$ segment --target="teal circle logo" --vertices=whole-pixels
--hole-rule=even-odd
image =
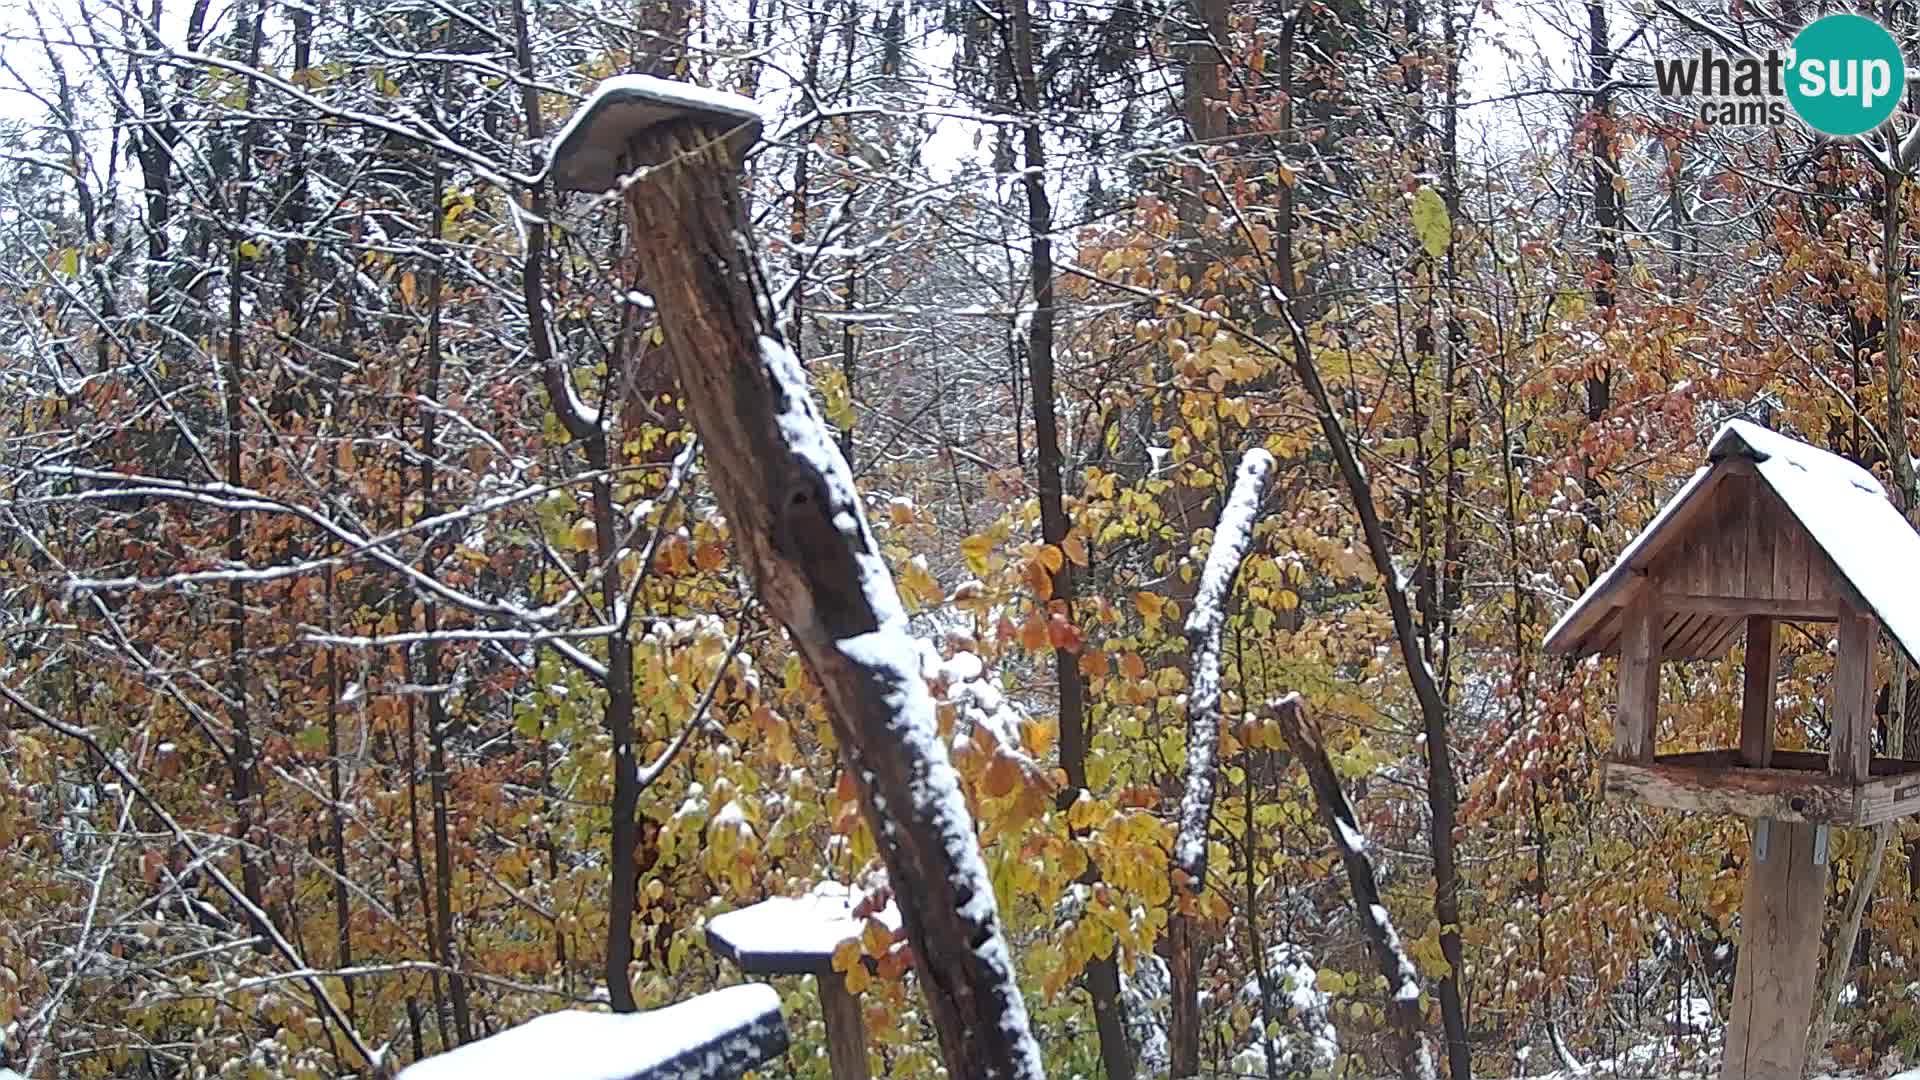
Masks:
[[[1793,42],[1786,89],[1790,103],[1802,120],[1818,131],[1834,136],[1851,136],[1869,131],[1886,121],[1904,96],[1907,70],[1895,39],[1882,25],[1868,18],[1852,14],[1833,14],[1815,20],[1800,31]]]

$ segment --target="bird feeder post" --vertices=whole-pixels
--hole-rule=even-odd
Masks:
[[[1751,841],[1733,1000],[1726,1032],[1722,1080],[1801,1080],[1817,990],[1832,826],[1863,828],[1920,812],[1920,762],[1872,758],[1875,650],[1883,624],[1906,664],[1920,649],[1920,605],[1912,604],[1905,576],[1920,557],[1920,539],[1869,474],[1842,458],[1736,420],[1717,433],[1704,466],[1547,635],[1547,650],[1575,655],[1610,654],[1620,657],[1613,744],[1602,768],[1605,795],[1683,811],[1736,814],[1750,819]],[[1743,629],[1747,642],[1738,747],[1658,754],[1659,673],[1662,660],[1721,657]],[[1826,754],[1778,751],[1774,745],[1780,623],[1834,624],[1838,641],[1831,681]]]

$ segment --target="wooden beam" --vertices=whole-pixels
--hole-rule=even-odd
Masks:
[[[1877,627],[1874,619],[1856,609],[1843,611],[1839,621],[1839,646],[1832,683],[1832,699],[1830,705],[1831,728],[1829,741],[1830,771],[1836,776],[1855,783],[1863,782],[1869,777],[1872,731],[1873,660],[1877,639]]]
[[[1749,859],[1732,1009],[1729,1013],[1721,1080],[1801,1080],[1806,1062],[1806,1035],[1812,1016],[1822,936],[1827,866],[1814,860],[1816,824],[1768,822],[1768,857],[1763,861]]]
[[[1859,801],[1854,786],[1823,773],[1807,773],[1777,769],[1754,769],[1715,763],[1674,763],[1670,760],[1655,762],[1625,762],[1613,759],[1603,764],[1603,790],[1608,797],[1629,798],[1657,806],[1689,812],[1772,818],[1794,822],[1854,825]]]
[[[1739,761],[1748,767],[1766,767],[1771,761],[1774,740],[1773,717],[1779,634],[1774,620],[1766,616],[1751,616],[1746,621],[1747,645],[1744,668],[1742,711]]]
[[[1623,614],[1624,621],[1618,679],[1618,701],[1613,736],[1611,760],[1633,762],[1650,761],[1654,755],[1655,725],[1662,655],[1661,620],[1658,599],[1653,590],[1640,590]]]
[[[823,1008],[832,1080],[870,1080],[865,1025],[859,999],[846,989],[844,976],[830,971],[816,976],[817,989]]]
[[[1675,592],[1662,594],[1661,605],[1667,610],[1727,617],[1767,616],[1781,621],[1804,622],[1833,622],[1838,618],[1839,608],[1838,603],[1820,603],[1804,600],[1787,600],[1735,595],[1714,595]]]

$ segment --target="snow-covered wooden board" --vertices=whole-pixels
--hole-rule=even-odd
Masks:
[[[721,1080],[734,1077],[785,1052],[789,1041],[777,993],[767,984],[753,983],[707,993],[665,1008],[623,1015],[574,1010],[545,1015],[490,1037],[419,1062],[401,1072],[400,1080],[661,1080]]]
[[[710,919],[707,928],[708,943],[717,953],[732,960],[744,973],[758,975],[831,974],[833,953],[843,942],[861,936],[867,919],[854,917],[851,893],[844,885],[829,882],[800,897],[776,897]],[[900,928],[900,912],[891,902],[874,916],[890,933]]]

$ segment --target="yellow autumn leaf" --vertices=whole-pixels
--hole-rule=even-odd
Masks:
[[[1415,194],[1411,213],[1415,234],[1425,251],[1431,256],[1437,258],[1444,254],[1451,240],[1451,224],[1449,212],[1439,193],[1429,186],[1422,186]]]
[[[991,572],[988,558],[993,548],[993,539],[982,532],[968,537],[961,542],[961,550],[969,568],[976,576],[985,577]]]
[[[1141,591],[1135,594],[1135,606],[1142,617],[1152,624],[1157,624],[1165,605],[1164,597],[1154,593]]]
[[[1064,556],[1060,548],[1051,544],[1046,544],[1040,548],[1035,557],[1037,562],[1046,568],[1049,573],[1058,573],[1064,564]]]

